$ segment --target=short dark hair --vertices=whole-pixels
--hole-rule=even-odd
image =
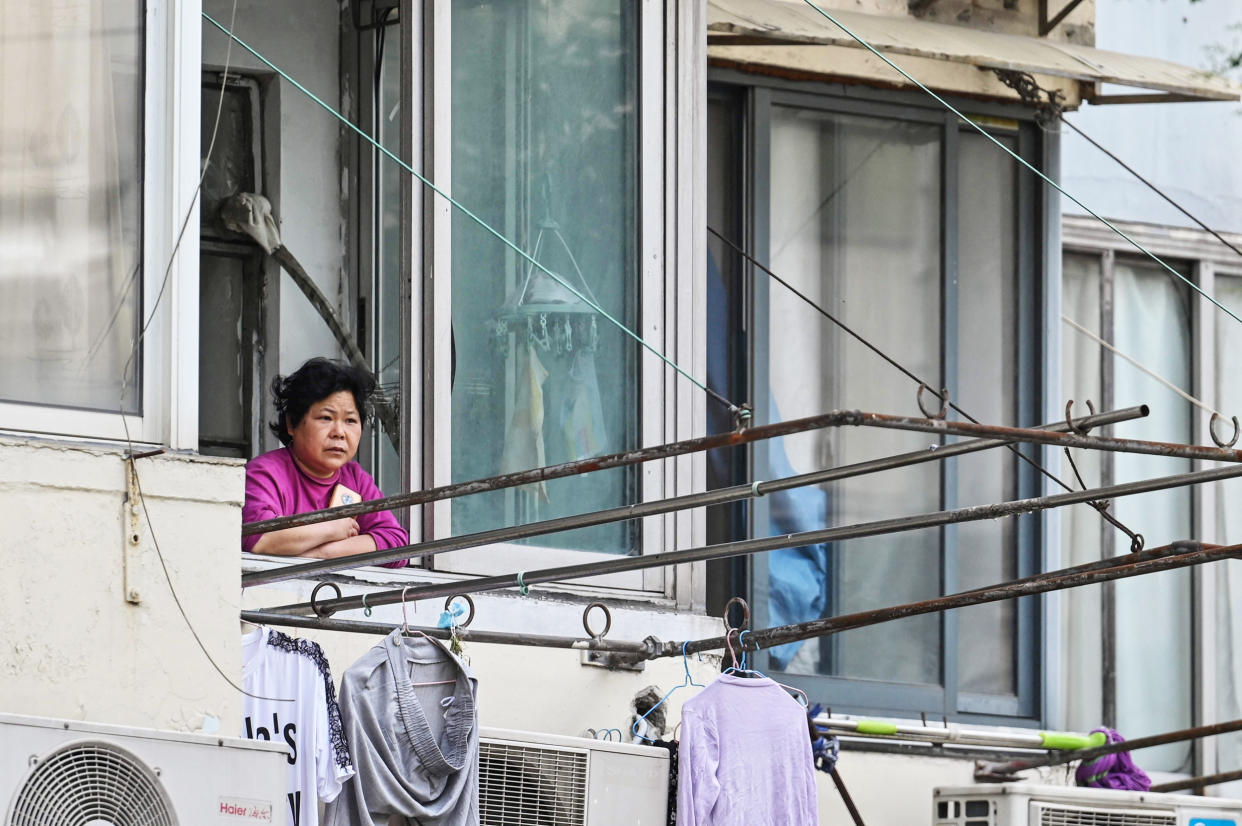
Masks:
[[[269,424],[270,431],[286,446],[293,442],[288,427],[299,425],[312,405],[340,391],[348,391],[353,395],[362,424],[366,423],[371,399],[376,387],[375,378],[369,371],[346,363],[316,357],[307,361],[295,372],[287,376],[276,376],[271,387],[277,419]]]

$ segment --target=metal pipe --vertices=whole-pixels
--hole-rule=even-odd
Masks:
[[[732,447],[762,440],[856,422],[859,417],[858,411],[834,411],[829,413],[685,440],[647,448],[638,449],[486,478],[436,487],[338,507],[277,518],[242,525],[242,535],[247,536],[373,512],[414,506],[478,493],[503,489],[602,470],[620,467],[723,447]]]
[[[402,559],[411,559],[574,529],[667,513],[689,508],[717,505],[805,486],[826,483],[852,477],[951,457],[1006,445],[1004,440],[976,439],[795,476],[631,505],[590,513],[495,529],[345,557],[286,566],[242,575],[242,587],[315,576],[370,564],[380,564]],[[1146,404],[1083,418],[1082,425],[1098,426],[1145,417],[1149,412]],[[1042,426],[1047,429],[1069,429],[1065,421]]]
[[[771,537],[763,537],[645,556],[624,557],[589,563],[379,592],[366,595],[367,604],[373,607],[402,601],[402,593],[415,600],[526,586],[749,554],[934,527],[963,522],[986,520],[1097,500],[1142,493],[1242,476],[1242,466],[1235,465],[1094,489],[897,518]],[[362,606],[361,596],[324,600],[318,608],[326,614]],[[281,613],[297,613],[309,609],[309,604],[303,603],[267,609]]]
[[[651,651],[652,645],[641,642],[611,641],[600,638],[583,638],[477,630],[458,627],[457,637],[464,642],[474,642],[488,644],[502,644],[597,651],[635,655],[641,659]],[[261,611],[242,610],[239,618],[247,622],[264,625],[379,635],[386,635],[400,625],[315,617],[307,617]],[[434,627],[409,627],[412,629],[440,639],[450,639],[449,629]]]
[[[973,436],[1008,442],[1042,442],[1089,448],[1228,461],[1242,461],[1242,451],[1131,440],[1097,439],[1031,428],[1014,428],[905,417],[851,410],[841,411],[676,442],[649,448],[639,449],[397,495],[355,504],[243,524],[242,535],[247,536],[373,512],[411,506],[483,492],[497,490],[723,447],[729,447],[828,427],[859,426]],[[1058,437],[1072,441],[1057,441]]]
[[[1242,450],[1224,448],[1109,437],[1093,437],[1070,433],[1059,433],[1029,428],[1022,428],[994,425],[982,425],[965,422],[951,422],[940,419],[923,419],[874,413],[858,412],[862,420],[855,423],[860,426],[977,437],[999,438],[1017,442],[1029,442],[1087,449],[1214,461],[1242,462]]]
[[[1202,787],[1224,783],[1242,779],[1242,769],[1220,773],[1153,785],[1149,790],[1153,792],[1171,792]]]
[[[1079,760],[1090,761],[1102,756],[1164,745],[1172,743],[1218,735],[1242,730],[1242,719],[1215,724],[1207,725],[1129,740],[1076,751],[1061,751],[1035,758],[1019,759],[997,764],[984,763],[979,765],[976,776],[996,779],[996,775],[1006,775],[1031,769],[1060,765]]]
[[[876,609],[746,633],[745,648],[768,647],[822,636],[914,616],[1076,587],[1242,556],[1242,545],[1226,546],[1199,546],[1198,550],[1166,557],[1136,562],[1123,562],[1113,567],[1094,571],[1068,573],[1060,571],[1052,572],[1035,581],[1018,584],[1002,584],[991,587],[898,606]],[[715,637],[686,643],[665,643],[658,656],[672,656],[720,649],[726,646],[725,637]]]

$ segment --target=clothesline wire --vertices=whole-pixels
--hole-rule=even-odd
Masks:
[[[1089,207],[1036,167],[1000,141],[983,127],[965,115],[942,97],[907,72],[873,46],[811,0],[804,0],[805,3],[910,82],[930,96],[967,125],[973,128],[1028,170],[1106,226],[1140,252],[1144,254],[1236,321],[1242,324],[1242,319],[1189,279],[1107,219]]]
[[[1062,321],[1110,352],[1126,361],[1139,370],[1154,379],[1185,400],[1193,404],[1206,412],[1224,417],[1221,413],[1206,403],[1186,392],[1170,381],[1114,346],[1087,328],[1063,314]]]
[[[230,677],[211,654],[191,620],[174,584],[165,556],[162,551],[142,487],[136,459],[135,446],[124,409],[125,395],[128,389],[129,371],[148,329],[154,320],[161,304],[182,242],[202,190],[218,135],[231,60],[231,40],[226,51],[219,98],[207,150],[197,184],[187,207],[165,269],[161,283],[150,312],[134,341],[122,370],[120,395],[118,408],[128,450],[126,459],[133,479],[134,492],[143,513],[155,552],[172,599],[186,626],[201,652],[218,675],[231,687],[248,698],[278,702],[293,702],[292,698],[266,697],[249,692]],[[233,0],[230,17],[230,26],[234,24],[238,0]]]
[[[1190,212],[1170,196],[1111,151],[1102,145],[1081,129],[1064,117],[1064,112],[1060,118],[1061,122],[1070,128],[1097,149],[1106,155],[1201,228],[1213,236],[1240,257],[1242,257],[1242,250]]]
[[[541,263],[498,230],[419,172],[286,72],[225,26],[203,10],[202,17],[293,86],[413,177],[519,256],[573,294],[628,336],[709,396],[736,414],[745,410],[699,380],[568,282]]]
[[[794,295],[912,381],[928,387],[932,386],[833,314],[822,307],[805,294],[742,248],[709,225],[707,230],[754,266],[790,291]],[[1013,454],[1067,491],[1074,489],[1013,444],[1005,445]],[[1098,512],[1103,519],[1123,533],[1135,544],[1139,535],[1106,510],[1106,505],[1098,502],[1088,502],[1087,504]],[[974,424],[980,424],[979,420],[968,413],[950,398],[947,402],[948,407]]]

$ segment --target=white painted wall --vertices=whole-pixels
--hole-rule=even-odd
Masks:
[[[0,519],[6,527],[0,566],[0,709],[6,712],[214,733],[224,720],[240,720],[240,695],[219,676],[194,642],[174,602],[157,557],[145,517],[141,521],[139,545],[131,560],[130,587],[139,591],[139,605],[125,600],[123,563],[129,526],[123,453],[116,449],[0,439]],[[139,459],[139,474],[151,519],[173,583],[195,629],[221,668],[235,680],[241,671],[237,634],[237,544],[243,488],[241,467],[237,462],[180,455]]]
[[[1242,104],[1225,102],[1088,106],[1069,116],[1073,123],[1116,154],[1216,230],[1242,231],[1242,164],[1238,161],[1242,138]],[[1242,22],[1242,5],[1224,0],[1207,0],[1193,4],[1188,0],[1097,0],[1097,45],[1102,48],[1162,58],[1205,69],[1213,65],[1209,48],[1216,44],[1238,48],[1241,37],[1228,27]],[[1105,217],[1177,226],[1194,225],[1131,175],[1070,130],[1063,131],[1063,181],[1068,191]],[[1063,199],[1066,213],[1082,214],[1082,210]]]
[[[287,82],[279,79],[279,95],[280,157],[264,159],[279,164],[279,190],[273,203],[282,239],[329,300],[341,305],[343,282],[345,204],[341,193],[339,121]],[[238,0],[233,32],[328,104],[337,107],[340,99],[339,11],[337,3],[308,4],[299,0]],[[339,354],[329,330],[286,273],[281,272],[280,373],[291,372],[312,356]],[[228,39],[214,25],[203,24],[203,66],[217,68],[224,67]],[[272,71],[235,43],[229,61],[234,69],[272,75]],[[232,0],[205,0],[203,9],[226,27],[232,13]]]

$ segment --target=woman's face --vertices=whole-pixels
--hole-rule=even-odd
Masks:
[[[292,440],[290,448],[296,461],[305,472],[319,478],[328,478],[355,456],[361,435],[361,417],[352,393],[348,391],[339,391],[311,405],[303,418],[297,425],[288,427]]]

